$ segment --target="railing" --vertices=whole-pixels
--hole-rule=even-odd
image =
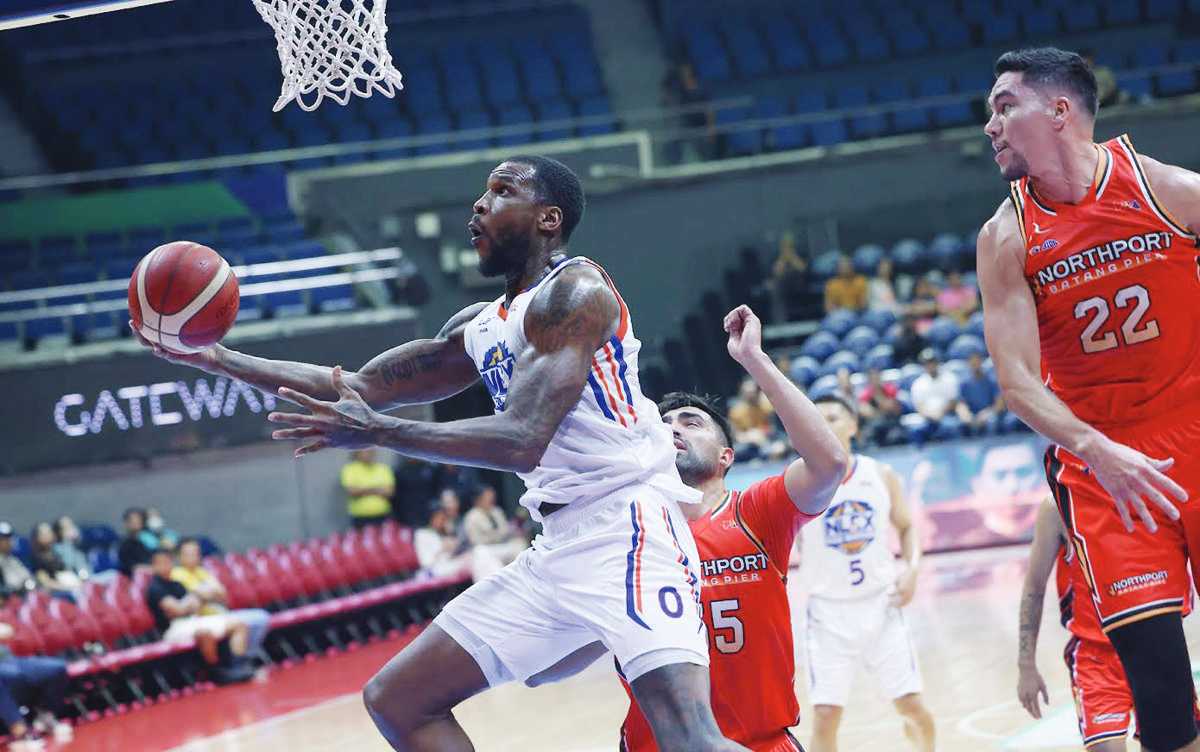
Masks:
[[[384,262],[396,262],[404,257],[400,248],[385,248],[376,250],[345,253],[295,260],[236,266],[232,268],[239,280],[265,275]],[[282,280],[244,284],[240,284],[240,296],[245,297],[347,284],[402,278],[409,275],[409,271],[396,264],[386,268],[369,268]],[[34,301],[48,301],[60,298],[125,291],[130,283],[127,279],[102,281],[7,292],[0,292],[0,305]],[[128,306],[124,298],[106,299],[0,312],[0,323],[11,323],[30,320],[123,310]]]

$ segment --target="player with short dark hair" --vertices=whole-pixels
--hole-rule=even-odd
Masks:
[[[506,292],[497,300],[472,305],[453,317],[434,338],[412,341],[377,356],[357,371],[256,358],[219,345],[195,355],[179,356],[156,350],[161,356],[246,382],[302,405],[310,414],[271,413],[269,420],[286,425],[272,436],[302,442],[297,457],[333,446],[351,449],[377,445],[414,458],[517,472],[528,489],[520,501],[543,526],[543,535],[513,562],[453,599],[427,628],[368,683],[363,694],[370,715],[394,749],[452,752],[474,748],[452,714],[453,706],[490,687],[528,677],[586,644],[599,640],[615,652],[664,747],[720,752],[743,749],[722,737],[709,705],[708,656],[699,608],[698,556],[680,508],[698,502],[700,494],[683,484],[675,467],[671,436],[638,384],[638,342],[626,306],[606,272],[589,258],[567,256],[567,241],[585,211],[580,180],[563,164],[544,157],[524,156],[506,160],[490,172],[467,226],[484,275],[504,277]],[[455,395],[482,379],[493,399],[494,415],[442,423],[403,420],[381,412],[397,405],[430,402]]]
[[[708,398],[683,392],[668,393],[658,405],[663,419],[671,427],[677,448],[676,465],[685,483],[703,492],[703,502],[684,508],[701,557],[703,618],[708,629],[713,711],[724,734],[756,752],[784,752],[802,749],[787,729],[798,722],[799,708],[794,692],[795,664],[789,603],[786,589],[789,555],[799,528],[821,514],[846,470],[846,454],[811,403],[761,349],[761,323],[747,306],[739,306],[725,318],[729,354],[744,367],[773,406],[799,456],[782,473],[753,484],[741,492],[727,489],[724,478],[734,459],[729,422]],[[651,732],[641,696],[634,698],[621,731],[621,751],[681,750]],[[594,644],[531,679],[537,683],[575,673],[604,653],[602,645]]]
[[[1122,659],[1147,750],[1200,750],[1192,708],[1192,675],[1180,614],[1189,588],[1188,559],[1200,544],[1200,511],[1176,505],[1200,488],[1200,373],[1194,366],[1200,354],[1196,231],[1200,228],[1200,175],[1137,154],[1128,136],[1095,143],[1096,82],[1081,56],[1051,47],[1007,53],[998,59],[985,130],[1011,194],[979,232],[977,264],[985,311],[985,333],[1005,402],[1024,422],[1053,442],[1046,454],[1046,472],[1061,516],[1080,558],[1103,629]]]

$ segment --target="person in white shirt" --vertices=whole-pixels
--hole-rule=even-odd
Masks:
[[[447,512],[438,505],[431,513],[428,525],[415,531],[413,544],[421,569],[434,576],[447,576],[456,574],[470,568],[471,564],[471,554],[462,539],[452,533]]]
[[[920,353],[919,359],[925,370],[912,384],[910,394],[915,413],[903,416],[902,422],[908,433],[911,442],[920,445],[932,439],[947,439],[959,437],[963,434],[963,424],[956,411],[959,400],[959,384],[957,378],[948,371],[941,369],[937,356],[932,349],[927,348]]]
[[[476,574],[487,574],[489,568],[498,569],[514,560],[528,546],[507,517],[503,509],[498,506],[496,492],[493,487],[484,485],[477,490],[471,508],[463,518],[463,529],[466,539],[472,546],[474,570]]]

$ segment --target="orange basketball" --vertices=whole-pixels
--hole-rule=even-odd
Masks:
[[[239,309],[239,289],[237,279],[227,261],[211,248],[189,241],[174,241],[159,246],[146,255],[135,267],[128,289],[128,304],[133,326],[148,340],[172,352],[185,354],[199,352],[218,342],[232,327]]]

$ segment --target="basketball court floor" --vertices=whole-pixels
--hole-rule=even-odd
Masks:
[[[924,674],[926,701],[938,722],[938,749],[947,752],[980,752],[986,750],[1068,750],[1080,748],[1061,652],[1067,637],[1057,622],[1056,599],[1047,598],[1039,648],[1039,663],[1049,688],[1051,703],[1041,722],[1032,720],[1015,700],[1017,607],[1026,554],[1024,546],[928,557],[917,598],[907,611]],[[53,749],[110,752],[330,752],[341,750],[383,752],[389,748],[375,731],[360,701],[359,688],[404,642],[381,643],[274,673],[259,682],[211,691],[80,727],[74,743]],[[626,700],[607,659],[570,681],[536,689],[510,685],[465,703],[456,713],[481,752],[595,752],[615,749]],[[845,717],[840,748],[860,752],[895,752],[906,748],[900,723],[888,703],[879,696],[866,675],[859,674]],[[796,734],[804,742],[810,737],[809,710],[804,692],[805,658],[802,641],[797,641],[797,678],[803,717]],[[795,634],[802,635],[804,596],[801,577],[791,577]],[[1200,656],[1200,626],[1189,618],[1187,628],[1192,656]]]

